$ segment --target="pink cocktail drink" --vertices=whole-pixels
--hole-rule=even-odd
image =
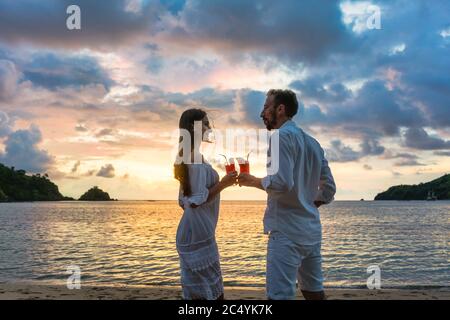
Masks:
[[[232,172],[236,171],[235,165],[234,163],[230,163],[232,164],[225,165],[227,175],[228,174]]]
[[[239,163],[240,169],[240,173],[245,173],[250,174],[250,165],[248,161],[246,161],[242,163]]]

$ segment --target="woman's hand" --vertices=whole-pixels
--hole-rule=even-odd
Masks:
[[[229,187],[235,184],[236,182],[237,176],[237,172],[235,171],[233,171],[223,177],[220,182],[224,188]]]

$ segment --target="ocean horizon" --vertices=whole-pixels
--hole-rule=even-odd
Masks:
[[[175,243],[175,234],[182,212],[176,201],[134,201],[86,202],[81,201],[8,203],[0,203],[0,282],[35,281],[65,283],[68,269],[75,266],[81,270],[81,277],[83,285],[179,286],[179,266]],[[450,201],[337,201],[320,209],[323,228],[322,252],[325,286],[332,288],[364,288],[369,275],[368,268],[375,265],[381,270],[381,288],[437,288],[450,287],[450,270],[448,260],[448,240]],[[265,283],[265,260],[267,236],[263,234],[262,219],[266,201],[252,201],[226,200],[222,202],[218,227],[216,232],[225,286],[240,287],[263,287]]]

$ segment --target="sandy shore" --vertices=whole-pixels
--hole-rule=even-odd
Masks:
[[[181,299],[181,290],[177,287],[154,287],[148,286],[144,287],[128,286],[84,286],[78,290],[70,290],[65,286],[52,284],[30,283],[0,283],[0,300],[32,299],[63,300],[71,299],[80,300],[98,300],[109,299],[132,300],[136,299],[155,300],[176,300]],[[355,289],[329,289],[325,291],[329,300],[389,300],[393,299],[408,300],[450,300],[450,289],[407,289],[397,290],[391,289],[379,290]],[[265,293],[263,288],[241,288],[229,287],[225,290],[226,300],[260,300],[265,299]]]

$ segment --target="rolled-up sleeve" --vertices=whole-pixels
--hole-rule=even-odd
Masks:
[[[318,194],[315,200],[323,202],[327,204],[334,200],[334,196],[336,192],[336,187],[335,182],[326,158],[322,149],[322,159],[320,179],[319,190]]]
[[[193,205],[199,206],[206,202],[208,198],[209,194],[209,190],[207,187],[207,174],[206,170],[203,165],[194,164],[189,166],[189,178],[191,186],[191,192],[192,192],[190,196],[186,198],[189,205],[195,204]]]
[[[262,179],[261,183],[264,190],[268,191],[283,192],[287,192],[291,191],[294,186],[294,181],[293,174],[295,153],[291,142],[288,134],[282,134],[280,133],[278,146],[278,156],[276,150],[271,150],[271,166],[278,161],[278,169],[276,173],[271,175],[268,175]]]

